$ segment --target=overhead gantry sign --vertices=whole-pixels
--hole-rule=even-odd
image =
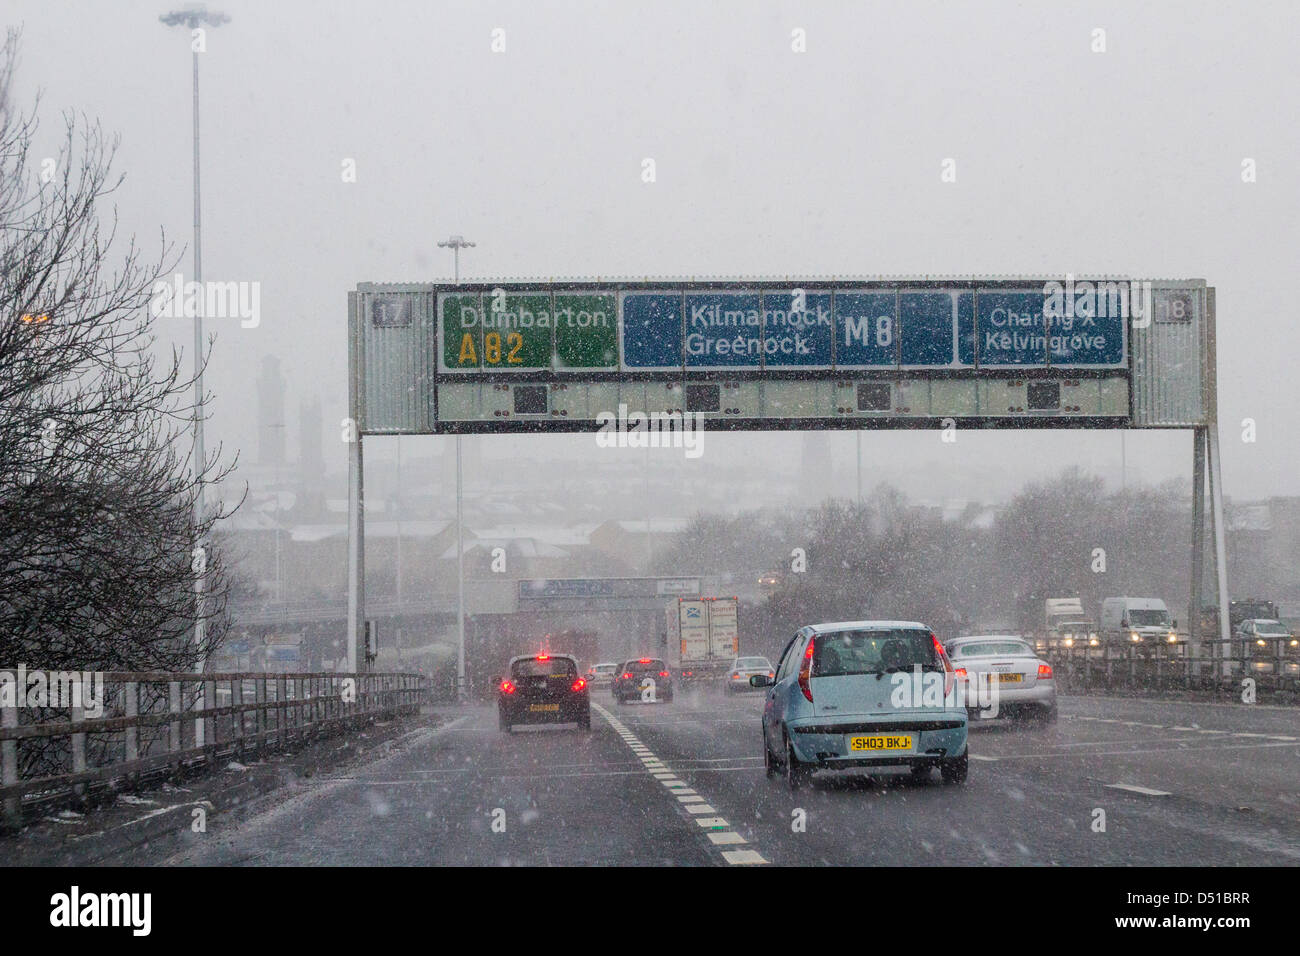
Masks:
[[[389,284],[365,283],[349,294],[350,414],[357,438],[352,447],[354,586],[360,588],[361,436],[596,431],[615,417],[668,420],[691,413],[708,429],[1033,428],[1191,428],[1194,433],[1194,608],[1198,609],[1205,479],[1210,476],[1221,608],[1226,606],[1214,371],[1214,291],[1204,280],[1061,277],[682,280],[572,280]],[[352,615],[350,645],[364,619]]]

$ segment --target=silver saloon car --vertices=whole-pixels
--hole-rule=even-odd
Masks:
[[[770,662],[766,657],[758,656],[736,657],[724,678],[723,689],[728,693],[733,693],[752,690],[749,678],[756,675],[775,676],[775,670]]]
[[[1034,716],[1050,723],[1057,719],[1056,683],[1051,665],[1037,656],[1026,640],[1016,635],[984,635],[958,638],[947,642],[945,649],[956,671],[958,681],[965,686],[965,697],[973,715],[978,712],[983,716]]]
[[[792,790],[800,788],[816,770],[859,768],[874,770],[908,768],[919,778],[938,766],[946,783],[963,783],[968,775],[967,713],[954,692],[955,674],[942,646],[928,626],[915,622],[887,621],[857,621],[812,625],[801,629],[787,644],[773,678],[758,674],[750,678],[751,686],[768,688],[762,723],[766,775],[772,777],[782,772]]]

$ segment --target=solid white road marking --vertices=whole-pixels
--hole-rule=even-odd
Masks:
[[[716,814],[716,810],[667,767],[651,750],[630,734],[622,724],[600,705],[593,705],[597,711],[619,734],[625,743],[641,760],[646,772],[665,785],[691,817],[700,826],[714,831],[707,834],[713,845],[734,845],[748,843],[743,837],[730,829],[726,819],[716,816],[703,816],[703,814]],[[738,865],[768,864],[767,860],[755,850],[729,850],[721,853],[728,864]]]
[[[969,754],[969,758],[972,760],[991,762],[995,762],[1000,758],[983,755]]]

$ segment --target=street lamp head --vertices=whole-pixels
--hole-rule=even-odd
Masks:
[[[207,10],[203,5],[193,5],[182,10],[170,12],[159,16],[159,21],[168,26],[185,26],[192,30],[202,26],[215,27],[230,21],[230,17],[223,13]]]
[[[440,241],[437,243],[438,247],[455,249],[473,247],[477,244],[475,242],[465,240],[461,235],[454,235],[445,241]]]

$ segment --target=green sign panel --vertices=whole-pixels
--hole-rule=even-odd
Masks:
[[[616,369],[618,364],[617,335],[617,295],[612,293],[536,293],[514,294],[490,291],[485,293],[446,293],[438,297],[442,345],[441,368],[446,371],[476,371],[558,369]]]
[[[615,294],[592,293],[558,294],[554,295],[556,323],[555,367],[562,369],[616,369],[618,365],[617,329],[618,325],[617,298]]]

